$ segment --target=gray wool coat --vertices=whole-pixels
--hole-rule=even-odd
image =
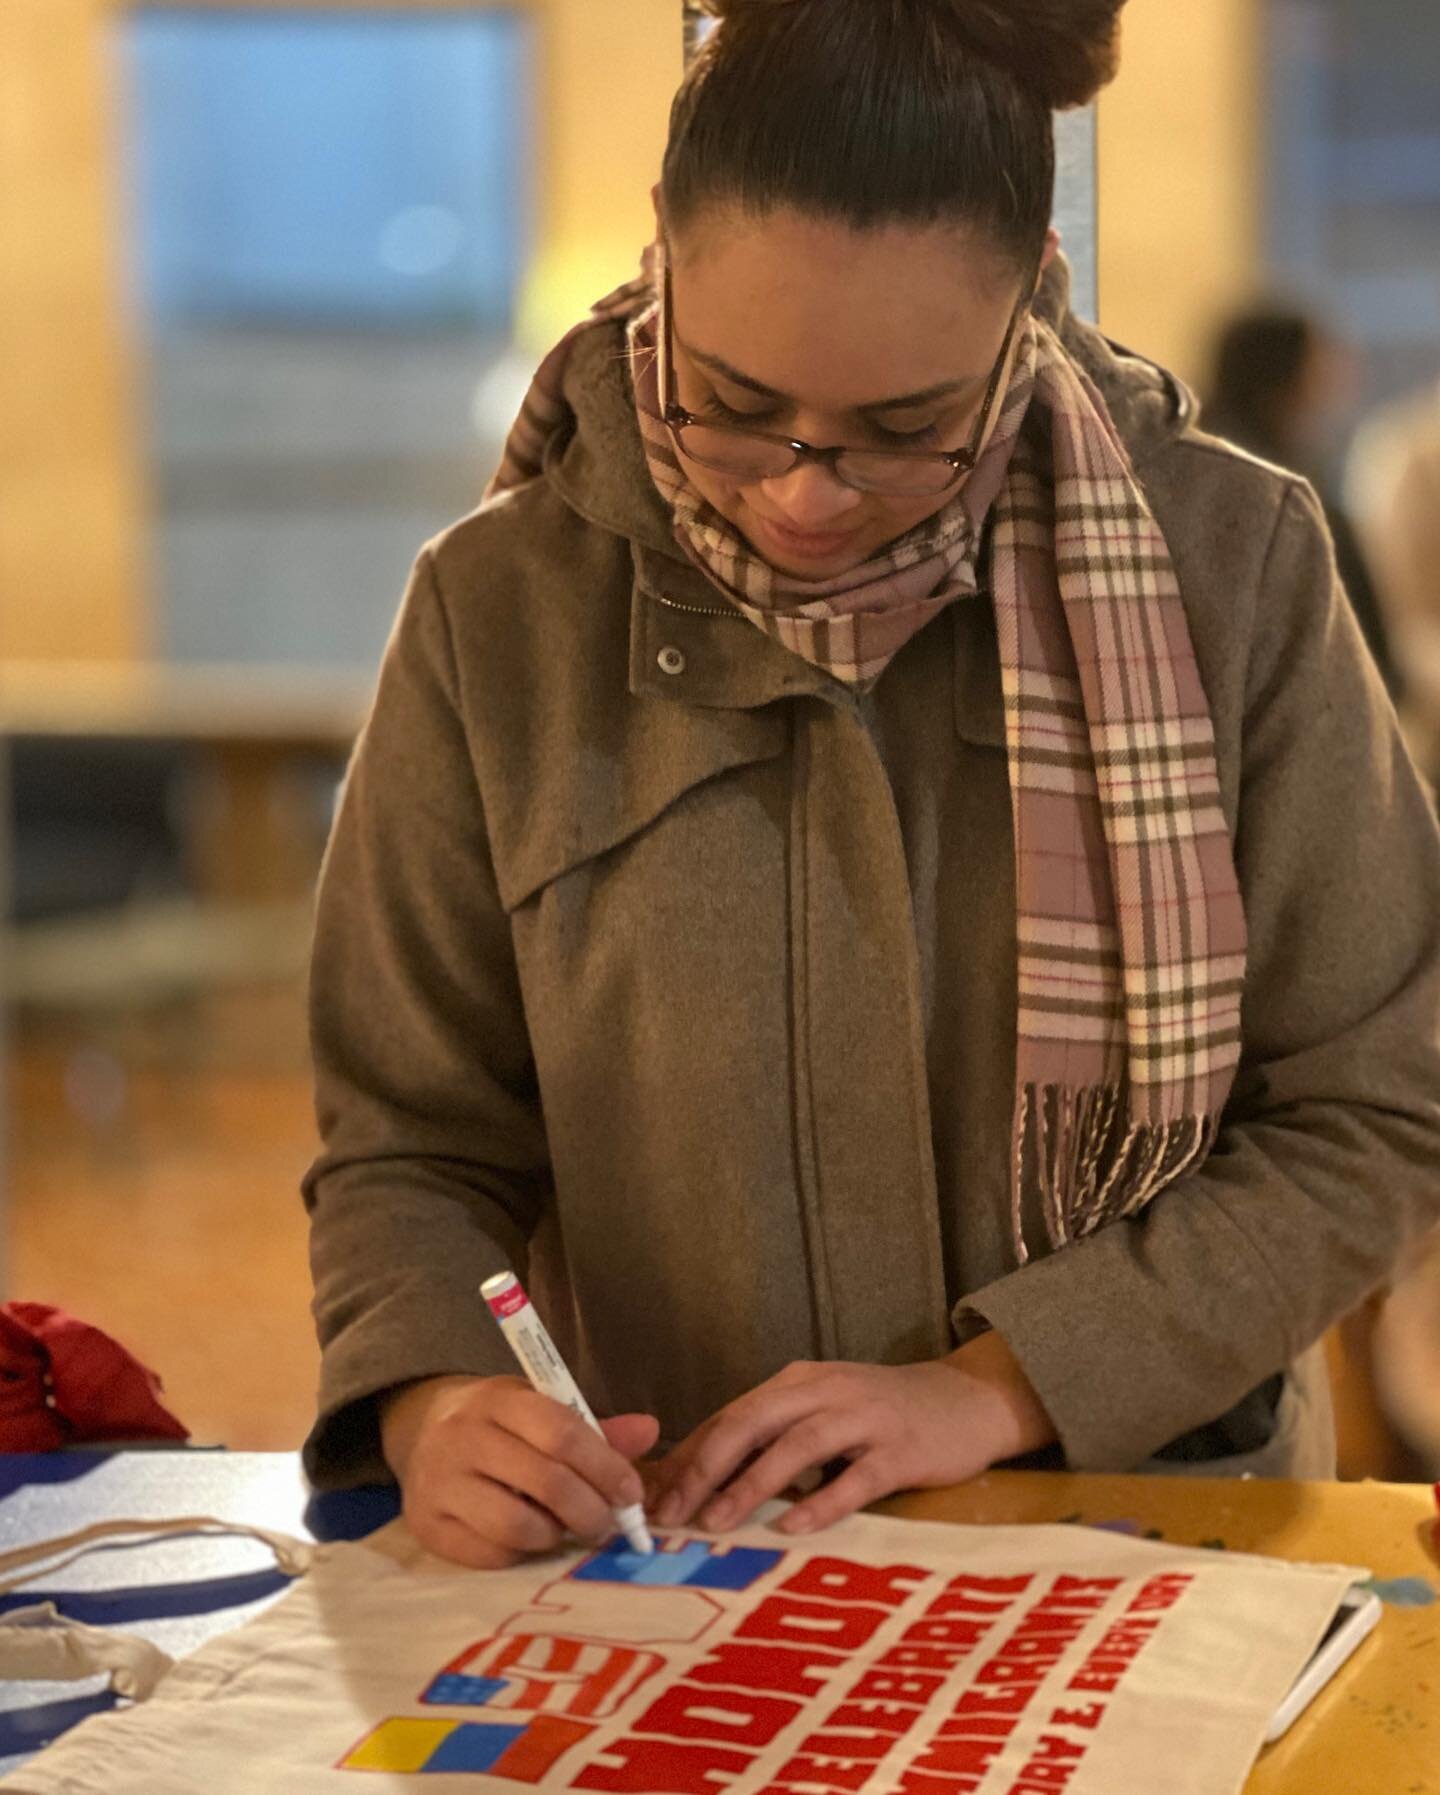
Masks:
[[[1008,1154],[1015,1070],[1016,946],[1010,799],[993,612],[984,591],[932,621],[863,696],[800,661],[740,618],[680,555],[641,456],[618,329],[599,325],[581,341],[568,380],[577,427],[552,443],[543,478],[458,522],[420,554],[349,777],[322,880],[313,964],[313,1036],[323,1153],[306,1180],[323,1373],[307,1468],[322,1486],[381,1475],[375,1396],[428,1374],[514,1370],[476,1289],[497,1268],[521,1272],[598,1412],[652,1411],[669,1442],[795,1358],[901,1362],[944,1353],[979,1326],[999,1329],[1046,1405],[1070,1467],[1330,1475],[1334,1443],[1317,1341],[1440,1212],[1440,840],[1342,592],[1317,503],[1305,485],[1198,432],[1179,384],[1067,317],[1064,341],[1105,394],[1170,545],[1215,725],[1220,777],[1249,924],[1243,1058],[1215,1153],[1137,1217],[1019,1267],[1009,1233]]]

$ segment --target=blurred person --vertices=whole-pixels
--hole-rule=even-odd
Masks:
[[[1309,480],[1319,496],[1332,537],[1341,580],[1392,700],[1401,701],[1404,683],[1365,550],[1336,492],[1333,470],[1339,448],[1339,424],[1355,384],[1351,353],[1305,311],[1267,302],[1239,312],[1222,327],[1215,349],[1212,386],[1202,419],[1207,430]]]
[[[1440,1214],[1440,833],[1347,603],[1320,508],[1306,483],[1196,430],[1181,383],[1073,316],[1053,231],[1056,108],[1088,103],[1116,70],[1120,0],[711,0],[721,20],[675,100],[647,274],[601,303],[544,361],[486,503],[421,550],[341,805],[319,897],[311,995],[322,1154],[307,1176],[323,1386],[305,1463],[322,1486],[393,1476],[415,1534],[438,1554],[491,1567],[611,1530],[610,1507],[638,1500],[645,1456],[656,1524],[729,1529],[803,1475],[839,1468],[776,1523],[785,1535],[824,1527],[892,1490],[955,1483],[1022,1454],[1078,1469],[1328,1477],[1336,1460],[1321,1338]],[[606,1423],[604,1440],[518,1379],[477,1287],[505,1270],[519,1272]]]
[[[1406,722],[1419,761],[1434,782],[1440,778],[1440,386],[1440,381],[1419,393],[1388,405],[1363,422],[1355,436],[1346,470],[1345,495],[1375,571],[1389,629],[1407,686]]]

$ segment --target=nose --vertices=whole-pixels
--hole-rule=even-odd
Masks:
[[[820,532],[830,528],[843,527],[850,521],[850,515],[863,504],[864,495],[840,481],[829,469],[817,463],[801,463],[783,477],[764,482],[762,488],[767,500],[778,511],[781,521],[799,530]]]

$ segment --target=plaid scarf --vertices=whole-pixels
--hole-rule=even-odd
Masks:
[[[1243,908],[1221,803],[1213,729],[1171,558],[1102,398],[1047,324],[1033,316],[1025,328],[993,438],[955,501],[851,574],[813,583],[774,570],[690,487],[659,413],[652,349],[656,310],[649,268],[567,335],[540,367],[486,499],[539,476],[545,443],[572,420],[562,383],[579,331],[617,320],[629,327],[639,427],[652,477],[672,511],[677,542],[728,599],[766,633],[849,684],[873,680],[917,630],[957,597],[977,591],[982,526],[993,522],[993,585],[1003,686],[1016,854],[1018,970],[1017,1077],[1010,1176],[1016,1256],[1027,1261],[1026,1192],[1035,1193],[1048,1242],[1057,1248],[1136,1212],[1210,1153],[1239,1058],[1246,941]]]

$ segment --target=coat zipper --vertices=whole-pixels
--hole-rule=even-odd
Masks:
[[[684,604],[666,597],[659,593],[647,591],[647,595],[663,606],[687,614],[727,618],[742,622],[748,621],[741,613],[731,608],[706,607]]]

